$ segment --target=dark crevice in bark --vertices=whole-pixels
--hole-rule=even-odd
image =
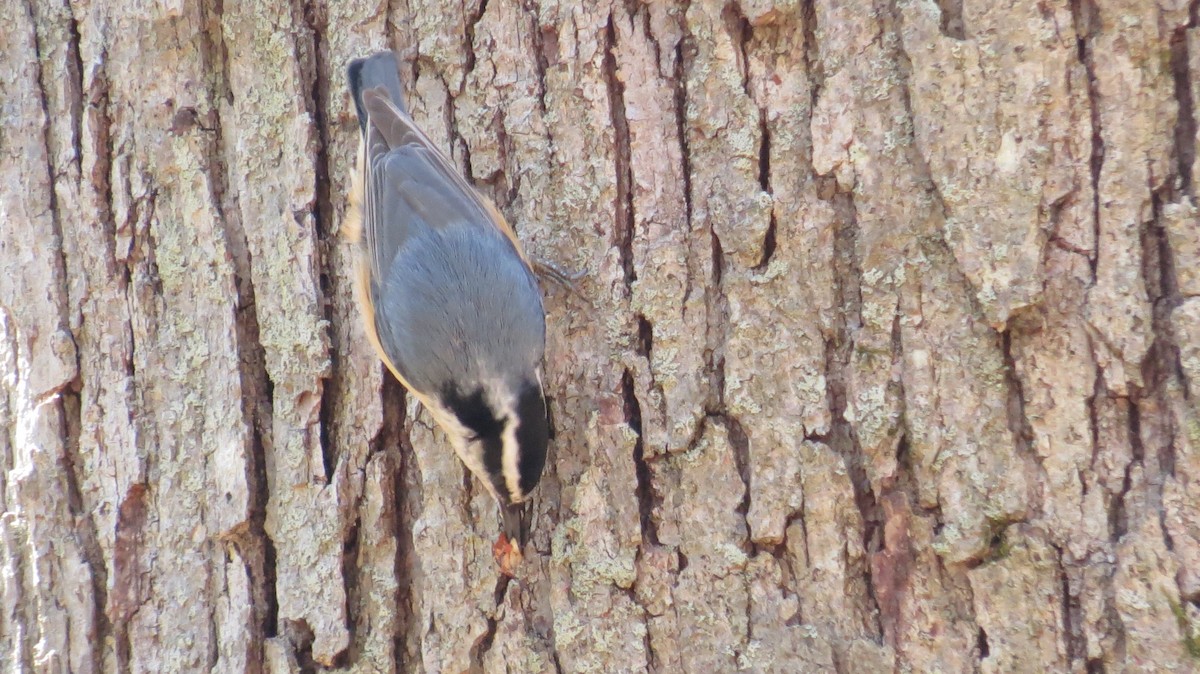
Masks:
[[[328,19],[325,4],[307,0],[295,9],[308,31],[308,42],[298,36],[295,45],[295,53],[305,85],[305,106],[312,116],[315,135],[314,160],[314,202],[308,206],[308,214],[303,210],[292,214],[301,232],[309,226],[305,215],[311,214],[313,234],[318,243],[316,249],[323,316],[327,325],[334,325],[334,312],[332,303],[324,299],[333,296],[333,286],[329,266],[324,262],[331,258],[330,252],[338,243],[334,228],[334,205],[330,190],[329,121],[326,115],[326,107],[330,94],[330,82],[322,75],[330,72],[324,34]],[[331,435],[335,406],[335,398],[326,391],[321,397],[318,413],[318,431],[325,479],[331,482],[339,459],[339,450]],[[341,365],[336,347],[328,349],[330,378],[339,377]]]
[[[412,533],[416,519],[408,503],[410,498],[421,498],[406,486],[412,484],[420,485],[420,476],[416,469],[411,447],[404,443],[397,450],[397,465],[393,493],[395,512],[394,525],[397,544],[394,570],[397,586],[396,602],[399,624],[393,637],[395,663],[397,672],[424,670],[418,649],[413,662],[409,662],[408,644],[419,641],[420,625],[414,612],[413,580],[419,575],[420,562],[416,555]],[[395,438],[408,438],[398,430],[388,436]],[[392,388],[402,390],[401,385],[393,380]],[[385,393],[384,403],[389,402]]]
[[[251,444],[248,454],[249,469],[248,490],[249,502],[248,525],[249,541],[245,552],[248,574],[253,586],[255,622],[264,639],[275,637],[278,632],[277,565],[275,545],[265,527],[270,490],[267,468],[267,458],[273,448],[273,386],[266,375],[263,351],[259,341],[257,318],[252,304],[242,308],[238,314],[239,346],[246,347],[239,356],[243,371],[242,380],[245,387],[243,403],[247,417],[251,422]],[[257,643],[251,661],[261,657],[261,643]]]
[[[760,119],[759,123],[760,137],[759,164],[759,182],[763,191],[769,194],[773,194],[770,179],[770,158],[771,138],[765,109],[760,109]],[[764,236],[762,253],[758,262],[753,269],[760,272],[766,269],[775,253],[777,245],[777,221],[774,206],[770,213],[768,228]]]
[[[87,564],[93,603],[92,614],[94,632],[88,635],[100,644],[113,630],[105,610],[108,599],[107,585],[108,571],[95,522],[84,503],[79,480],[84,470],[81,451],[82,414],[81,397],[77,390],[69,390],[62,393],[60,401],[64,424],[64,462],[63,471],[68,493],[68,507],[73,517],[73,528],[83,557]],[[101,672],[104,648],[96,648],[91,651],[93,667]],[[81,384],[77,378],[75,388]]]
[[[762,272],[766,270],[777,248],[777,221],[774,209],[772,209],[769,220],[769,224],[763,240],[763,249],[759,260],[752,268],[753,271]]]
[[[261,451],[261,439],[256,433],[256,446],[254,454],[254,495],[250,519],[251,523],[250,533],[261,545],[262,562],[260,576],[251,575],[252,580],[259,589],[255,592],[263,598],[263,602],[258,611],[258,622],[264,638],[271,638],[276,636],[278,632],[277,565],[276,550],[272,539],[265,530],[266,507],[269,494],[267,483],[265,464],[265,453]]]
[[[669,78],[671,73],[663,69],[663,62],[664,54],[662,45],[652,27],[650,13],[642,3],[633,3],[626,1],[627,7],[631,4],[630,15],[636,20],[640,20],[642,30],[646,38],[653,47],[655,58],[655,73],[662,78]]]
[[[1170,185],[1151,193],[1152,221],[1144,225],[1141,230],[1143,251],[1142,270],[1152,308],[1152,342],[1141,364],[1145,395],[1152,398],[1169,436],[1160,443],[1156,457],[1161,474],[1175,476],[1177,430],[1170,411],[1172,407],[1172,388],[1177,386],[1185,399],[1191,397],[1172,321],[1172,311],[1183,303],[1176,271],[1175,257],[1164,222],[1164,194],[1173,191]],[[1164,526],[1163,531],[1169,549],[1173,546]],[[1160,519],[1166,514],[1160,510]],[[1194,134],[1194,127],[1189,133]]]
[[[698,252],[696,248],[702,237],[695,235],[694,202],[691,189],[691,157],[689,153],[688,90],[688,66],[695,57],[695,47],[690,44],[690,35],[685,35],[674,45],[674,63],[672,75],[670,79],[673,86],[674,119],[679,146],[680,174],[683,178],[684,217],[686,224],[686,244],[689,259],[684,279],[683,299],[679,303],[680,307],[687,307],[696,288],[698,263]],[[714,355],[708,351],[704,355],[704,367],[709,374],[714,370]],[[715,402],[720,396],[720,392],[712,387],[712,377],[709,377],[709,395],[714,401],[710,407],[717,407]],[[683,49],[685,42],[689,44],[688,50]],[[691,260],[696,260],[695,266]]]
[[[521,176],[519,172],[515,173],[513,179],[509,180],[510,156],[514,155],[514,149],[507,130],[507,114],[505,106],[499,106],[493,110],[490,126],[495,139],[494,145],[497,155],[497,168],[488,175],[469,177],[475,188],[488,194],[498,209],[503,212],[515,201],[519,192]]]
[[[534,62],[538,88],[537,102],[539,110],[543,119],[547,116],[547,105],[546,101],[548,89],[546,78],[553,57],[555,64],[558,60],[559,44],[559,35],[557,26],[551,25],[541,25],[538,21],[536,7],[526,4],[525,9],[530,12],[530,20],[533,26],[533,40]],[[553,152],[553,142],[549,135],[549,131],[547,127],[547,137]]]
[[[990,650],[986,632],[982,627],[978,629],[976,640],[976,648],[978,653],[979,659],[986,659],[990,654]]]
[[[362,618],[359,612],[362,597],[360,592],[362,585],[359,572],[360,544],[360,536],[365,535],[369,537],[365,545],[370,545],[374,542],[375,532],[363,533],[361,507],[363,498],[359,497],[352,508],[353,520],[344,526],[341,556],[342,580],[344,595],[346,599],[346,612],[348,627],[351,636],[348,647],[334,656],[334,667],[341,667],[358,660],[360,645],[358,627]]]
[[[1152,308],[1152,341],[1141,366],[1144,389],[1136,393],[1135,406],[1146,404],[1151,412],[1147,420],[1153,424],[1146,436],[1156,441],[1151,449],[1156,450],[1149,465],[1157,470],[1147,470],[1147,480],[1152,486],[1148,508],[1157,513],[1164,544],[1168,551],[1174,551],[1175,545],[1166,523],[1167,514],[1162,505],[1162,489],[1166,476],[1174,477],[1176,470],[1176,448],[1178,432],[1171,412],[1174,386],[1186,395],[1186,381],[1171,319],[1172,310],[1182,303],[1175,272],[1174,257],[1163,222],[1163,192],[1171,192],[1171,185],[1151,192],[1152,220],[1141,227],[1142,270]]]
[[[725,347],[728,341],[726,331],[730,328],[725,318],[728,314],[728,303],[722,283],[724,264],[723,251],[719,237],[710,224],[712,284],[707,288],[706,360],[705,365],[710,377],[714,413],[725,414],[725,385],[726,381],[725,362]]]
[[[750,445],[748,436],[739,420],[731,415],[725,415],[721,417],[727,429],[727,434],[730,446],[733,450],[733,458],[744,488],[741,500],[736,510],[745,520],[751,505]],[[745,531],[748,541],[749,531],[748,522]]]
[[[1096,366],[1094,373],[1092,393],[1087,399],[1091,438],[1091,457],[1089,466],[1093,471],[1097,471],[1097,463],[1100,451],[1100,426],[1099,407],[1103,398],[1107,394],[1103,379],[1103,371]],[[1088,349],[1094,353],[1094,349],[1089,342]]]
[[[70,324],[67,290],[67,262],[63,244],[63,228],[57,191],[59,173],[67,174],[67,167],[55,167],[55,159],[52,117],[45,71],[43,61],[46,57],[45,47],[37,29],[39,25],[37,7],[32,0],[26,0],[26,9],[32,30],[36,63],[37,94],[42,116],[43,146],[46,152],[45,165],[51,221],[54,240],[50,249],[59,251],[52,263],[54,267],[54,277],[60,280],[60,289],[48,290],[58,301],[56,307],[62,327],[67,328]],[[72,382],[64,381],[51,391],[36,391],[40,403]],[[78,136],[72,146],[78,162]]]
[[[1066,646],[1068,662],[1072,663],[1072,670],[1087,658],[1087,645],[1083,630],[1083,615],[1081,603],[1078,596],[1071,592],[1071,584],[1067,569],[1072,565],[1064,555],[1064,550],[1056,545],[1052,545],[1056,552],[1056,562],[1059,578],[1059,585],[1062,619],[1063,638]]]
[[[147,569],[143,568],[142,561],[147,552],[145,548],[145,530],[148,512],[147,501],[147,485],[138,483],[131,485],[117,508],[112,554],[113,582],[107,614],[112,623],[117,670],[124,673],[132,671],[130,659],[132,654],[128,625],[145,601],[148,590],[145,584]]]
[[[479,4],[474,11],[464,16],[464,47],[465,61],[464,65],[465,75],[473,72],[476,66],[477,58],[474,46],[476,35],[476,28],[487,10],[488,0],[479,0]],[[465,86],[465,76],[461,85]],[[461,88],[458,93],[462,93]]]
[[[1188,24],[1178,29],[1172,34],[1170,42],[1170,65],[1174,80],[1174,94],[1179,107],[1174,132],[1174,147],[1179,186],[1183,193],[1194,196],[1192,169],[1196,151],[1195,144],[1197,128],[1191,85],[1191,78],[1187,38],[1187,30],[1195,24],[1195,16]]]
[[[68,331],[74,343],[77,338],[71,313],[79,311],[81,298],[71,296],[72,285],[67,275],[68,264],[58,192],[60,181],[79,180],[80,192],[83,187],[81,179],[83,94],[79,28],[68,2],[61,3],[66,32],[64,102],[70,116],[70,158],[67,166],[55,166],[56,160],[45,59],[44,41],[38,30],[51,19],[38,16],[39,6],[31,1],[26,4],[36,60],[37,93],[43,117],[43,146],[45,150],[49,206],[54,240],[50,249],[59,251],[52,263],[61,285],[57,308],[62,327]],[[80,350],[74,348],[74,378],[47,392],[37,392],[41,401],[55,393],[60,393],[56,406],[63,425],[63,444],[62,471],[67,493],[67,508],[80,553],[86,563],[87,583],[91,592],[92,633],[87,636],[99,645],[114,634],[106,609],[108,602],[108,571],[95,522],[84,503],[80,483],[83,467],[80,442],[82,427],[81,371]],[[90,649],[92,666],[98,671],[102,668],[104,647]],[[101,155],[96,161],[103,167],[108,155]]]
[[[689,59],[685,57],[684,45],[686,38],[680,40],[675,49],[675,71],[672,78],[675,85],[675,94],[674,98],[677,134],[680,145],[682,168],[681,173],[684,184],[685,211],[688,231],[693,230],[693,206],[694,200],[691,182],[691,161],[689,148],[690,144],[688,134],[686,65]]]
[[[750,81],[748,47],[749,43],[753,37],[753,28],[748,19],[742,12],[740,5],[736,2],[728,2],[722,10],[722,18],[730,38],[737,50],[737,58],[741,79],[742,89],[748,99],[753,100],[750,88]]]
[[[67,22],[68,36],[67,53],[68,59],[66,64],[69,107],[72,121],[72,144],[76,161],[81,161],[82,155],[83,97],[83,66],[81,52],[81,37],[78,24],[68,0],[63,1]]]
[[[638,501],[639,518],[642,534],[645,540],[643,546],[647,542],[654,545],[659,545],[658,533],[653,517],[655,498],[653,482],[653,474],[649,465],[645,458],[641,406],[636,394],[633,373],[626,368],[622,378],[622,392],[624,400],[624,414],[626,422],[636,435],[633,457],[636,477],[635,493]]]
[[[1109,508],[1110,522],[1110,533],[1112,537],[1112,542],[1117,543],[1127,533],[1129,526],[1129,514],[1126,507],[1126,498],[1132,487],[1132,472],[1135,465],[1144,463],[1144,451],[1141,439],[1141,431],[1140,412],[1136,403],[1125,398],[1122,402],[1127,416],[1128,431],[1131,448],[1131,459],[1124,468],[1123,482],[1120,493],[1115,495]]]
[[[639,314],[637,318],[638,322],[638,334],[637,347],[638,353],[648,359],[653,347],[654,338],[652,325],[643,315]]]
[[[1131,399],[1128,402],[1128,410],[1129,438],[1131,445],[1131,452],[1132,462],[1137,463],[1144,463],[1145,455],[1141,432],[1141,411],[1135,400]]]
[[[875,642],[883,643],[884,632],[881,620],[882,613],[871,566],[869,562],[872,555],[881,551],[884,547],[883,528],[885,521],[880,504],[869,480],[863,461],[863,453],[851,424],[844,419],[846,390],[843,384],[834,385],[830,379],[831,398],[835,400],[834,422],[831,431],[828,444],[842,459],[849,475],[856,505],[862,520],[861,544],[865,555],[861,562],[847,565],[849,572],[861,574],[867,607],[864,627],[872,631]]]
[[[945,36],[960,41],[966,39],[963,17],[963,0],[936,0],[941,12],[940,23],[940,31]]]
[[[312,653],[315,636],[313,631],[305,620],[288,620],[283,627],[284,632],[291,647],[301,674],[317,674],[322,669],[319,664],[315,662]]]
[[[801,20],[804,39],[804,54],[805,72],[809,80],[811,93],[810,100],[810,111],[815,110],[825,80],[824,63],[821,58],[819,44],[817,38],[818,23],[815,5],[815,0],[802,0],[801,13]]]
[[[252,588],[254,618],[252,622],[261,633],[251,638],[250,667],[258,667],[262,661],[262,640],[276,635],[278,616],[276,585],[276,554],[274,544],[264,528],[270,488],[267,472],[268,457],[273,450],[273,383],[267,374],[257,311],[256,293],[252,278],[252,256],[237,204],[238,195],[230,189],[230,169],[224,154],[225,141],[219,105],[233,101],[227,69],[228,55],[222,32],[223,3],[219,1],[204,7],[202,18],[206,28],[202,42],[201,56],[205,71],[219,75],[208,92],[212,109],[208,115],[208,155],[213,164],[208,172],[212,206],[218,214],[231,259],[237,296],[235,308],[235,331],[242,396],[240,403],[243,418],[248,425],[247,470],[247,538],[235,538],[236,543],[241,546]]]
[[[687,88],[684,44],[687,38],[681,38],[675,47],[675,55],[674,72],[671,79],[674,85],[674,106],[676,129],[680,149],[681,169],[684,191],[686,230],[690,235],[693,231],[693,199],[691,179],[691,161],[689,151],[687,108]],[[695,283],[690,263],[680,306],[687,306],[693,292]],[[689,258],[693,251],[689,242]],[[688,240],[693,240],[689,235]]]
[[[477,638],[470,649],[471,664],[469,670],[469,674],[482,674],[486,671],[483,666],[483,661],[493,644],[499,623],[498,619],[494,615],[488,617],[484,634]],[[510,577],[502,575],[498,578],[494,593],[494,602],[497,608],[503,605],[510,582]]]
[[[771,140],[766,111],[760,108],[759,128],[760,134],[759,159],[758,166],[758,177],[761,189],[765,192],[772,193],[770,181],[770,150]]]
[[[862,270],[857,247],[858,228],[857,217],[857,206],[851,193],[836,193],[831,198],[835,212],[832,262],[834,266],[834,305],[843,308],[836,315],[834,331],[834,344],[836,348],[848,350],[842,362],[849,363],[849,350],[853,345],[853,336],[862,326]]]
[[[1048,479],[1040,458],[1033,449],[1035,434],[1025,409],[1024,387],[1018,372],[1012,348],[1012,329],[1007,329],[1000,333],[1000,349],[1003,362],[1005,381],[1007,392],[1006,408],[1008,429],[1012,436],[1016,455],[1027,459],[1038,471],[1038,484],[1045,484]],[[1033,498],[1025,519],[1041,510],[1041,504]]]
[[[109,109],[110,97],[110,84],[106,66],[108,57],[107,50],[103,48],[91,73],[91,84],[89,88],[87,106],[94,130],[93,149],[95,153],[93,171],[83,179],[90,180],[97,194],[96,205],[99,211],[107,260],[115,269],[115,273],[120,277],[118,290],[125,292],[129,287],[130,273],[128,266],[119,263],[127,251],[116,251],[117,225],[113,211],[114,196],[112,178],[115,150],[113,146],[113,124]],[[132,230],[132,223],[122,223],[125,229]]]
[[[1100,240],[1100,182],[1105,152],[1105,146],[1102,133],[1100,103],[1093,59],[1092,47],[1088,40],[1098,28],[1099,11],[1094,4],[1094,0],[1071,0],[1070,4],[1076,36],[1077,59],[1084,67],[1087,74],[1087,91],[1092,131],[1092,151],[1089,164],[1091,176],[1093,203],[1093,234],[1095,249],[1091,255],[1091,264],[1093,283],[1096,279]]]
[[[613,19],[610,14],[605,30],[604,79],[607,87],[614,138],[616,182],[616,193],[614,206],[615,216],[614,231],[619,238],[618,245],[626,286],[630,287],[637,278],[637,271],[634,267],[632,252],[635,222],[632,189],[632,178],[630,137],[624,98],[624,85],[619,78],[614,51],[616,44],[616,35]]]
[[[864,452],[853,426],[845,417],[850,392],[849,384],[855,335],[862,324],[862,271],[857,249],[858,226],[856,205],[851,194],[835,191],[830,197],[835,213],[832,259],[835,306],[843,309],[834,316],[831,335],[826,338],[826,360],[825,369],[827,401],[831,414],[831,427],[827,437],[814,439],[823,441],[842,458],[848,473],[862,522],[862,543],[865,554],[863,568],[855,570],[863,577],[867,615],[863,616],[877,643],[884,642],[882,614],[870,560],[883,549],[883,512],[866,470]]]
[[[448,101],[445,107],[445,123],[447,131],[447,141],[448,145],[445,149],[448,156],[454,158],[456,154],[461,156],[464,177],[468,182],[477,187],[475,178],[470,149],[465,139],[461,136],[458,128],[455,96],[444,76],[437,76],[446,92]]]

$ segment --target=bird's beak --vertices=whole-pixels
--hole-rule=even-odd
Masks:
[[[530,527],[530,517],[525,503],[501,506],[502,526],[503,532],[507,538],[518,550],[523,549],[527,541]]]

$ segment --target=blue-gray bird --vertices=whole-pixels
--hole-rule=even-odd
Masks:
[[[349,87],[356,106],[362,136],[347,225],[358,254],[357,292],[371,343],[396,378],[420,401],[443,430],[460,458],[499,503],[504,527],[494,550],[503,571],[519,560],[528,529],[522,505],[539,482],[545,462],[549,429],[541,373],[545,341],[544,309],[534,270],[515,234],[498,210],[468,184],[452,163],[413,122],[404,104],[395,54],[389,51],[353,61],[348,68]]]

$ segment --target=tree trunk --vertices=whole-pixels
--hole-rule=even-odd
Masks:
[[[5,672],[799,672],[1200,671],[1200,229],[1194,202],[1200,55],[1197,3],[1169,0],[598,2],[486,0],[443,2],[0,1],[0,482],[0,656]],[[516,581],[499,577],[489,550],[498,528],[495,505],[369,348],[352,300],[350,254],[339,236],[358,128],[341,75],[349,58],[397,47],[413,116],[511,220],[531,253],[589,273],[575,294],[547,286],[547,385],[556,435],[535,506],[533,541]]]

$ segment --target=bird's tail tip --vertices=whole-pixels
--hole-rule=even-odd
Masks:
[[[397,55],[391,50],[384,50],[365,57],[353,59],[347,66],[347,83],[355,103],[360,125],[365,128],[366,114],[362,99],[363,91],[381,86],[387,90],[392,101],[401,111],[407,112],[403,97]]]

